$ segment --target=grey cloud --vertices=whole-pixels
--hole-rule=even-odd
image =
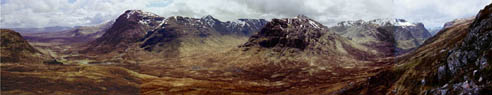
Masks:
[[[299,14],[303,14],[323,23],[327,25],[331,25],[339,21],[352,20],[366,20],[380,18],[401,18],[416,22],[424,22],[425,26],[435,27],[440,26],[445,22],[455,19],[473,16],[482,8],[491,2],[487,0],[165,0],[168,4],[152,4],[156,2],[162,3],[162,0],[77,0],[73,3],[68,0],[1,0],[1,8],[0,27],[32,27],[65,26],[92,25],[114,19],[126,10],[131,9],[139,9],[155,13],[166,17],[180,15],[180,16],[199,17],[207,15],[211,15],[222,20],[234,20],[240,18],[263,18],[267,19],[276,18],[293,17]]]

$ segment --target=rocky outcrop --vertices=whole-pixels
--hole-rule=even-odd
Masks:
[[[453,49],[448,52],[449,54],[444,62],[447,63],[440,66],[438,72],[438,76],[439,80],[444,80],[445,85],[439,88],[431,90],[429,91],[435,94],[444,94],[441,92],[460,94],[483,94],[488,93],[492,91],[492,85],[491,81],[492,76],[491,72],[492,70],[492,66],[489,65],[492,61],[492,5],[489,5],[478,14],[472,24],[470,25],[468,35],[464,38],[463,42],[458,44],[460,46]]]
[[[294,19],[274,19],[269,23],[256,35],[252,36],[249,42],[244,45],[246,47],[255,45],[259,45],[260,47],[269,48],[277,47],[280,48],[294,48],[299,50],[303,50],[307,48],[311,44],[316,44],[318,39],[323,35],[329,32],[325,27],[317,22],[315,22],[311,19],[307,18],[298,18]]]
[[[3,63],[42,63],[47,60],[52,59],[51,58],[43,54],[34,48],[18,33],[14,31],[5,29],[0,29],[0,52],[1,50],[0,57],[0,62]]]

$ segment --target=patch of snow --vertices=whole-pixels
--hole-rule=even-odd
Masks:
[[[246,21],[239,20],[235,20],[230,22],[235,23],[241,26],[241,27],[246,25],[247,24]]]
[[[209,16],[202,17],[201,20],[205,21],[209,26],[213,27],[216,22],[212,16],[208,15]]]
[[[316,28],[320,28],[316,23],[310,20],[309,19],[309,23],[312,24],[310,25]]]
[[[142,20],[138,20],[140,21],[137,23],[142,24],[144,25],[148,23]]]
[[[133,11],[129,11],[131,12],[126,14],[126,18],[129,19],[131,15],[132,15],[136,12],[132,10]]]
[[[389,24],[390,25],[395,25],[396,23],[396,19],[388,18],[383,18],[381,19],[377,19],[369,21],[369,23],[378,24],[376,25],[384,26]]]
[[[140,13],[145,16],[151,16],[155,17],[159,16],[155,14],[150,12],[142,12],[144,13]]]
[[[417,26],[413,23],[402,20],[397,19],[396,22],[396,24],[394,25],[399,26]]]
[[[162,25],[166,23],[166,19],[162,19],[164,20],[160,21],[160,24],[156,27],[161,27]]]
[[[407,27],[408,26],[416,26],[416,24],[409,22],[403,19],[398,19],[388,18],[385,18],[381,19],[377,19],[369,21],[367,22],[375,24],[382,26],[388,25],[401,26]]]
[[[473,72],[473,76],[475,76],[475,75],[478,71],[479,70],[474,70]]]

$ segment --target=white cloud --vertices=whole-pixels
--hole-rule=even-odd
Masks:
[[[482,8],[491,2],[487,0],[0,0],[0,8],[1,12],[0,23],[0,27],[37,27],[60,26],[92,25],[101,23],[115,18],[126,10],[131,9],[139,9],[155,13],[165,17],[178,15],[182,16],[199,17],[207,15],[211,15],[222,20],[232,20],[240,18],[263,18],[268,19],[275,18],[292,17],[300,14],[304,14],[325,24],[330,25],[340,21],[362,19],[366,20],[378,18],[403,18],[412,21],[424,22],[428,26],[435,27],[453,19],[474,16]]]
[[[478,12],[488,4],[492,2],[489,0],[395,0],[395,6],[395,17],[409,19],[407,20],[422,22],[431,27],[442,26],[446,22],[459,18],[466,18],[475,16]]]
[[[88,25],[98,24],[108,20],[113,19],[123,12],[128,9],[132,9],[145,8],[148,2],[134,2],[131,0],[77,0],[73,2],[69,2],[69,0],[2,0],[1,10],[0,27],[36,27],[59,26],[65,26]]]

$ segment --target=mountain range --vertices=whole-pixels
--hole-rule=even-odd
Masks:
[[[392,94],[436,94],[440,95],[455,94],[487,94],[491,92],[490,73],[491,44],[492,8],[490,4],[479,12],[476,17],[468,19],[458,19],[445,24],[441,30],[433,36],[422,23],[416,23],[394,18],[368,20],[344,21],[332,26],[326,26],[304,15],[288,18],[275,18],[270,20],[258,19],[239,19],[235,21],[222,21],[209,15],[201,18],[177,16],[163,17],[152,13],[139,10],[127,10],[113,21],[94,26],[75,27],[71,29],[48,32],[25,32],[19,33],[5,29],[1,29],[1,93],[6,95],[31,94],[65,95],[70,94],[108,94],[127,95],[142,94],[147,95],[172,94],[228,95],[232,94],[265,95],[307,94],[314,95],[339,94]]]

